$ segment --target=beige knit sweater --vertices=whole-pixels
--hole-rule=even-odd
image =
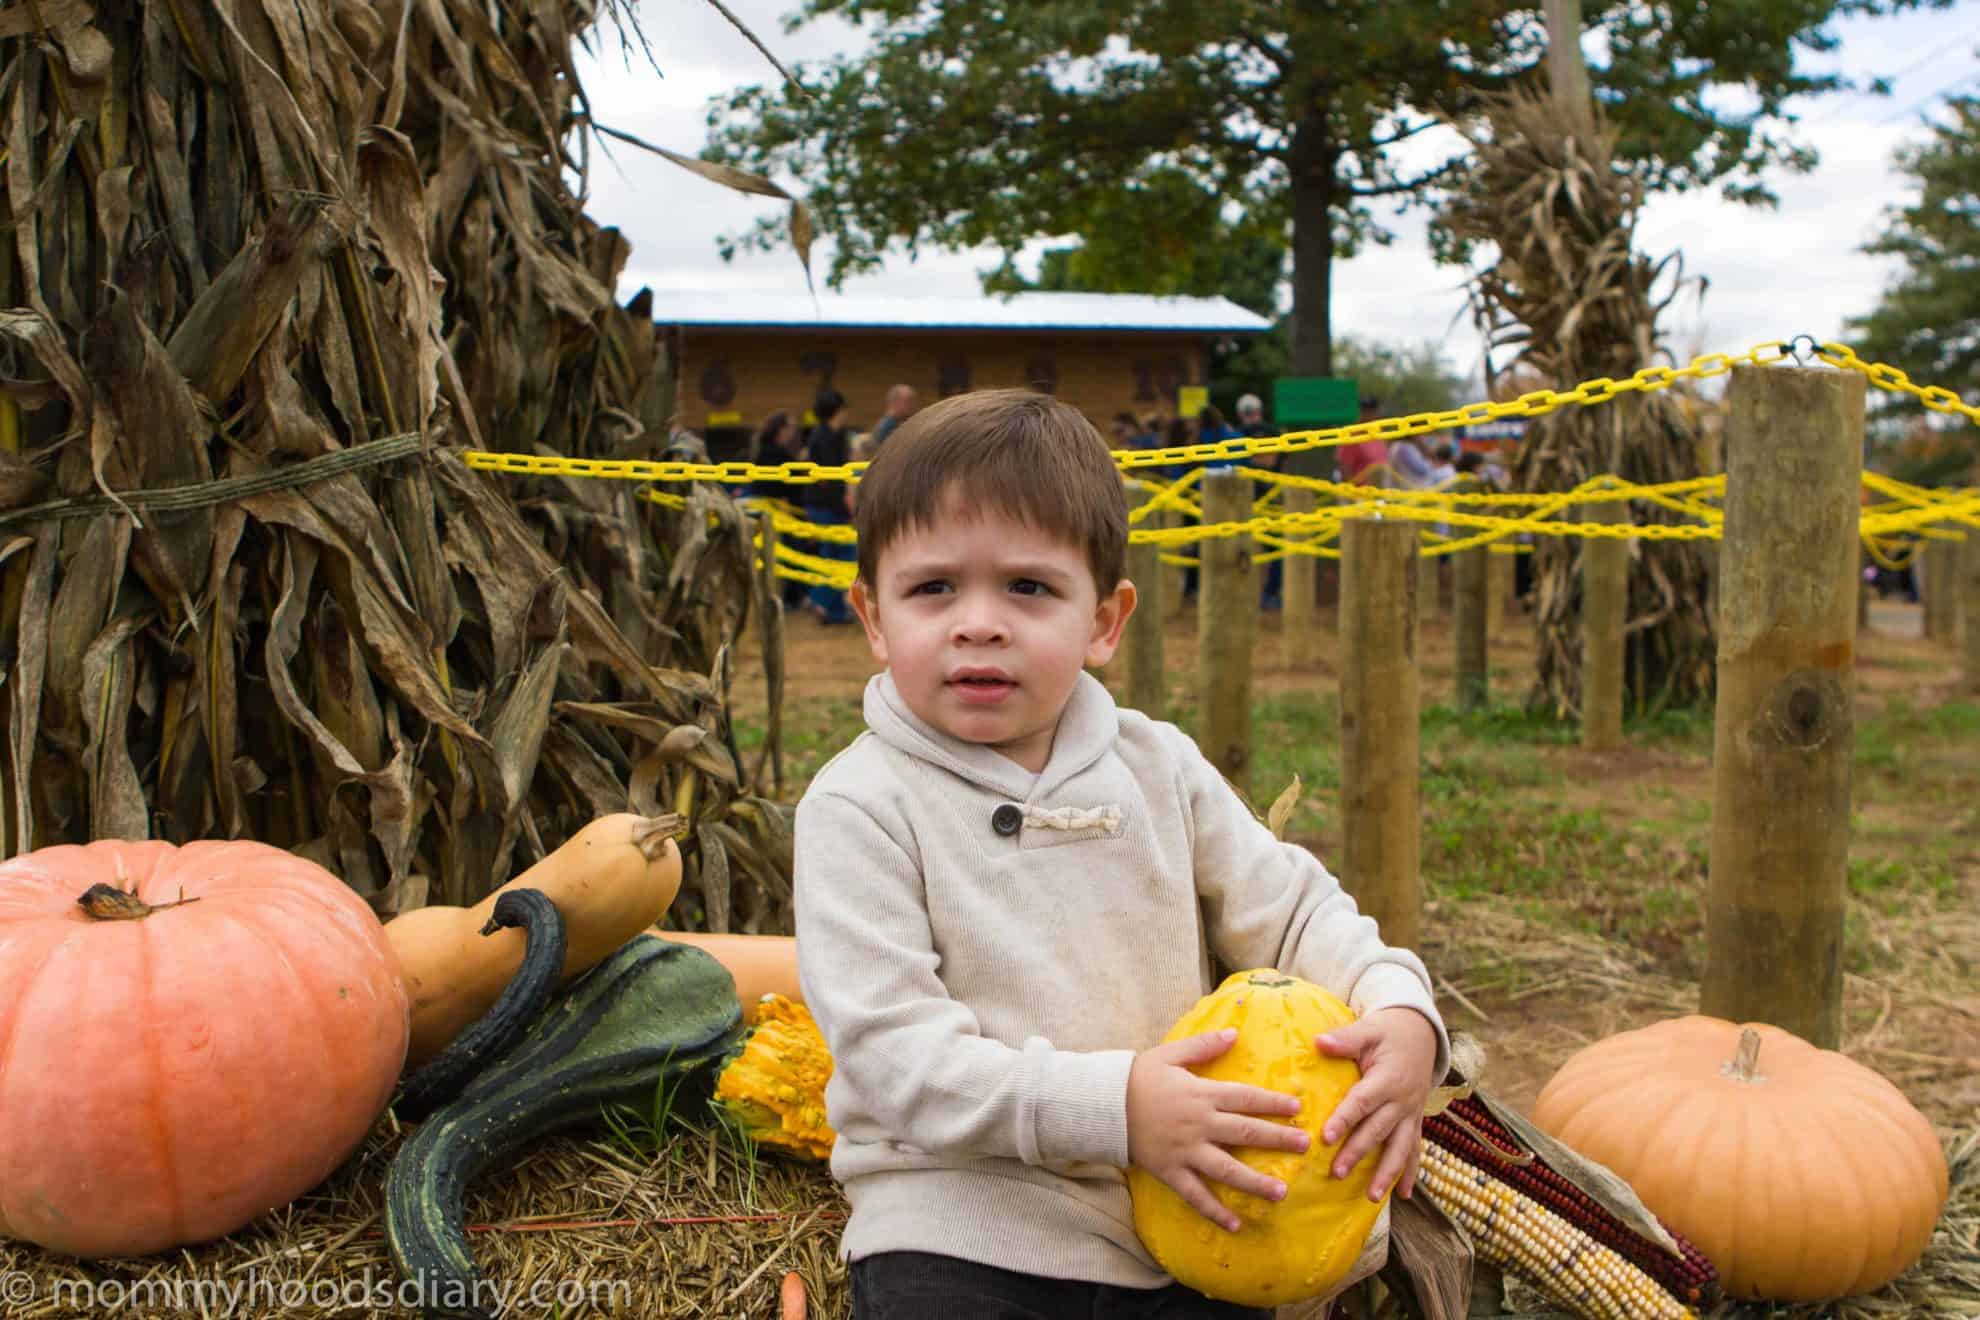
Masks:
[[[851,1260],[886,1250],[926,1250],[1038,1275],[1152,1288],[1169,1281],[1135,1237],[1127,1188],[1126,1084],[1133,1052],[1150,1047],[1211,987],[1212,951],[1232,970],[1272,966],[1330,988],[1360,1013],[1398,1005],[1418,1009],[1438,1028],[1440,1079],[1450,1048],[1422,962],[1388,945],[1312,853],[1274,840],[1183,732],[1116,705],[1100,682],[1083,674],[1059,726],[1048,765],[1036,777],[991,749],[950,738],[914,717],[884,673],[865,692],[867,731],[820,771],[796,811],[796,913],[801,985],[836,1062],[826,1101],[838,1137],[831,1163],[853,1206],[841,1249]]]

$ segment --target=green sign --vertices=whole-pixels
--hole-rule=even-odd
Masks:
[[[1358,385],[1354,379],[1330,377],[1279,377],[1273,381],[1273,422],[1280,427],[1341,425],[1357,421],[1360,414]]]

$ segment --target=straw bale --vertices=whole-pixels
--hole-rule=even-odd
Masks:
[[[824,1168],[766,1152],[750,1155],[719,1127],[675,1120],[663,1149],[627,1144],[607,1130],[549,1139],[502,1172],[482,1178],[469,1193],[467,1215],[476,1262],[516,1315],[580,1316],[773,1318],[782,1275],[794,1269],[803,1277],[817,1317],[845,1316],[851,1309],[844,1265],[835,1258],[846,1205]],[[9,1320],[110,1313],[135,1317],[414,1316],[382,1235],[385,1172],[400,1136],[388,1116],[354,1157],[321,1187],[284,1210],[217,1242],[158,1257],[77,1262],[0,1238],[0,1280],[20,1275],[33,1280],[33,1302],[8,1297]]]

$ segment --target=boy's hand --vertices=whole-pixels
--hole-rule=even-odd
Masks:
[[[1304,1152],[1309,1144],[1306,1133],[1296,1126],[1272,1122],[1258,1115],[1292,1116],[1300,1109],[1296,1096],[1240,1083],[1213,1081],[1189,1072],[1189,1066],[1204,1063],[1228,1051],[1237,1033],[1228,1028],[1173,1041],[1138,1054],[1132,1063],[1127,1092],[1129,1159],[1173,1188],[1192,1208],[1229,1231],[1237,1231],[1241,1222],[1205,1184],[1209,1179],[1272,1201],[1285,1197],[1284,1182],[1252,1169],[1230,1153],[1228,1147],[1252,1147]]]
[[[1316,1047],[1326,1056],[1356,1059],[1362,1075],[1329,1118],[1321,1137],[1330,1144],[1351,1133],[1335,1156],[1333,1175],[1342,1178],[1379,1145],[1385,1148],[1369,1186],[1369,1199],[1377,1200],[1399,1179],[1399,1194],[1406,1199],[1412,1195],[1418,1168],[1423,1108],[1433,1081],[1431,1074],[1437,1054],[1437,1034],[1428,1019],[1414,1009],[1397,1007],[1374,1011],[1351,1024],[1315,1038]]]

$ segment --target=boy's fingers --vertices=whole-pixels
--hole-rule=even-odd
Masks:
[[[1342,1099],[1328,1119],[1322,1130],[1322,1140],[1329,1144],[1340,1142],[1346,1135],[1355,1131],[1367,1116],[1382,1104],[1378,1089],[1369,1076],[1364,1076]]]
[[[1368,1190],[1369,1199],[1379,1201],[1384,1193],[1390,1189],[1407,1170],[1411,1158],[1417,1149],[1419,1140],[1415,1123],[1405,1120],[1397,1123],[1388,1138]]]
[[[1421,1123],[1417,1127],[1417,1140],[1411,1151],[1402,1176],[1398,1183],[1398,1194],[1404,1199],[1410,1199],[1414,1191],[1420,1167],[1422,1148]]]
[[[1400,1106],[1385,1103],[1356,1126],[1347,1141],[1343,1144],[1334,1161],[1333,1170],[1336,1177],[1343,1177],[1383,1143],[1402,1118]]]
[[[1283,1181],[1252,1168],[1219,1147],[1212,1146],[1208,1155],[1196,1165],[1198,1172],[1234,1189],[1271,1201],[1281,1200],[1287,1192]]]
[[[1209,1061],[1225,1053],[1236,1039],[1235,1029],[1226,1028],[1222,1030],[1202,1033],[1163,1045],[1150,1052],[1157,1055],[1165,1061],[1186,1067],[1190,1065]]]
[[[1236,1082],[1216,1083],[1213,1099],[1219,1109],[1228,1113],[1293,1116],[1300,1111],[1301,1103],[1298,1097],[1288,1093]]]
[[[1229,1231],[1236,1231],[1241,1225],[1235,1214],[1222,1204],[1197,1174],[1186,1167],[1175,1171],[1164,1179],[1186,1203],[1206,1218]]]
[[[1307,1134],[1298,1126],[1271,1122],[1264,1119],[1222,1115],[1214,1126],[1212,1139],[1221,1146],[1305,1152],[1310,1143]]]
[[[1367,1033],[1366,1019],[1358,1019],[1352,1023],[1325,1033],[1315,1038],[1314,1044],[1320,1052],[1331,1057],[1352,1057],[1358,1055],[1365,1046]]]

